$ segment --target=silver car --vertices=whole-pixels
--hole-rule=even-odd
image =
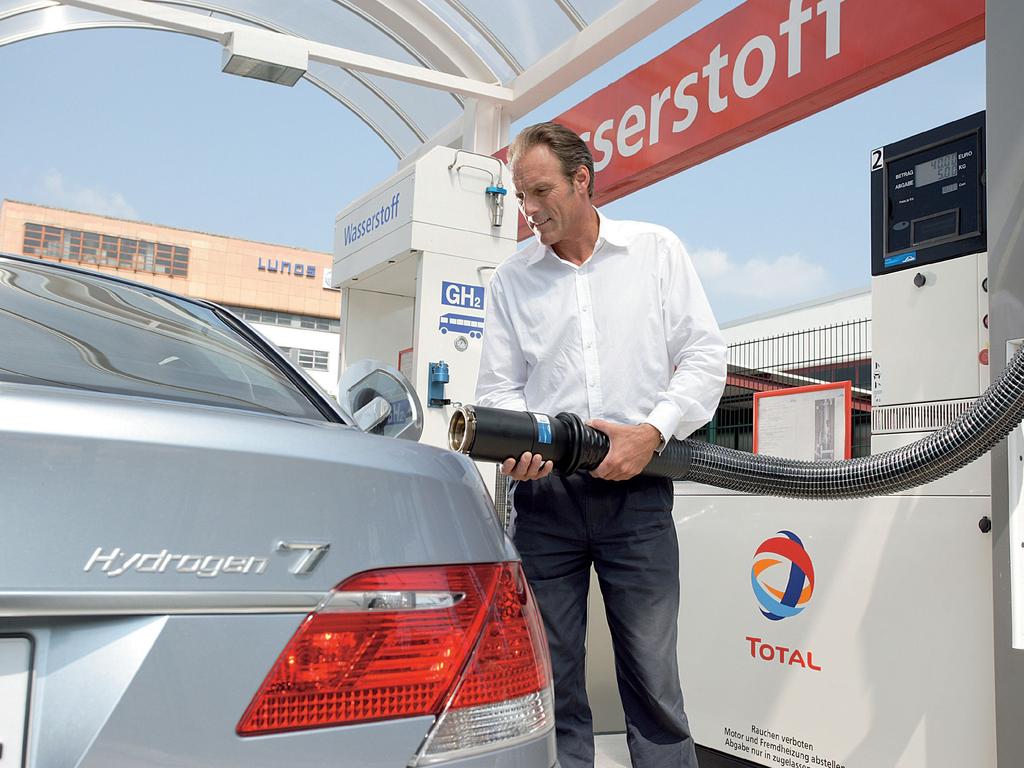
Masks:
[[[133,766],[357,766],[361,768],[440,765],[548,768],[555,763],[550,668],[537,607],[474,464],[457,454],[364,432],[345,423],[355,420],[375,432],[401,433],[420,416],[418,400],[387,370],[369,373],[357,419],[324,396],[270,344],[223,308],[117,278],[21,257],[0,256],[0,768],[51,768]]]

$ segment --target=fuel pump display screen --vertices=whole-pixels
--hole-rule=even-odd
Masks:
[[[984,189],[984,111],[872,152],[872,274],[876,276],[985,250]]]
[[[954,152],[915,166],[915,187],[921,187],[942,180],[957,176],[957,153]]]

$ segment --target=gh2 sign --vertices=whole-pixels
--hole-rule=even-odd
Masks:
[[[443,281],[441,298],[442,304],[456,307],[484,311],[484,287]]]

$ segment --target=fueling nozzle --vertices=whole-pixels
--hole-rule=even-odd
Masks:
[[[584,424],[576,414],[561,413],[554,417],[540,414],[477,406],[465,405],[456,408],[449,425],[449,447],[478,460],[501,462],[509,458],[518,458],[524,452],[536,453],[553,462],[555,471],[564,474],[597,468],[607,453],[610,442],[605,434]]]

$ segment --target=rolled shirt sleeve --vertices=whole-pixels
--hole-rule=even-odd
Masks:
[[[727,370],[727,349],[693,264],[678,238],[666,236],[663,245],[667,252],[662,279],[664,288],[662,308],[668,353],[675,366],[667,387],[657,395],[655,405],[644,420],[655,427],[666,441],[670,438],[684,439],[713,418],[725,386]]]

